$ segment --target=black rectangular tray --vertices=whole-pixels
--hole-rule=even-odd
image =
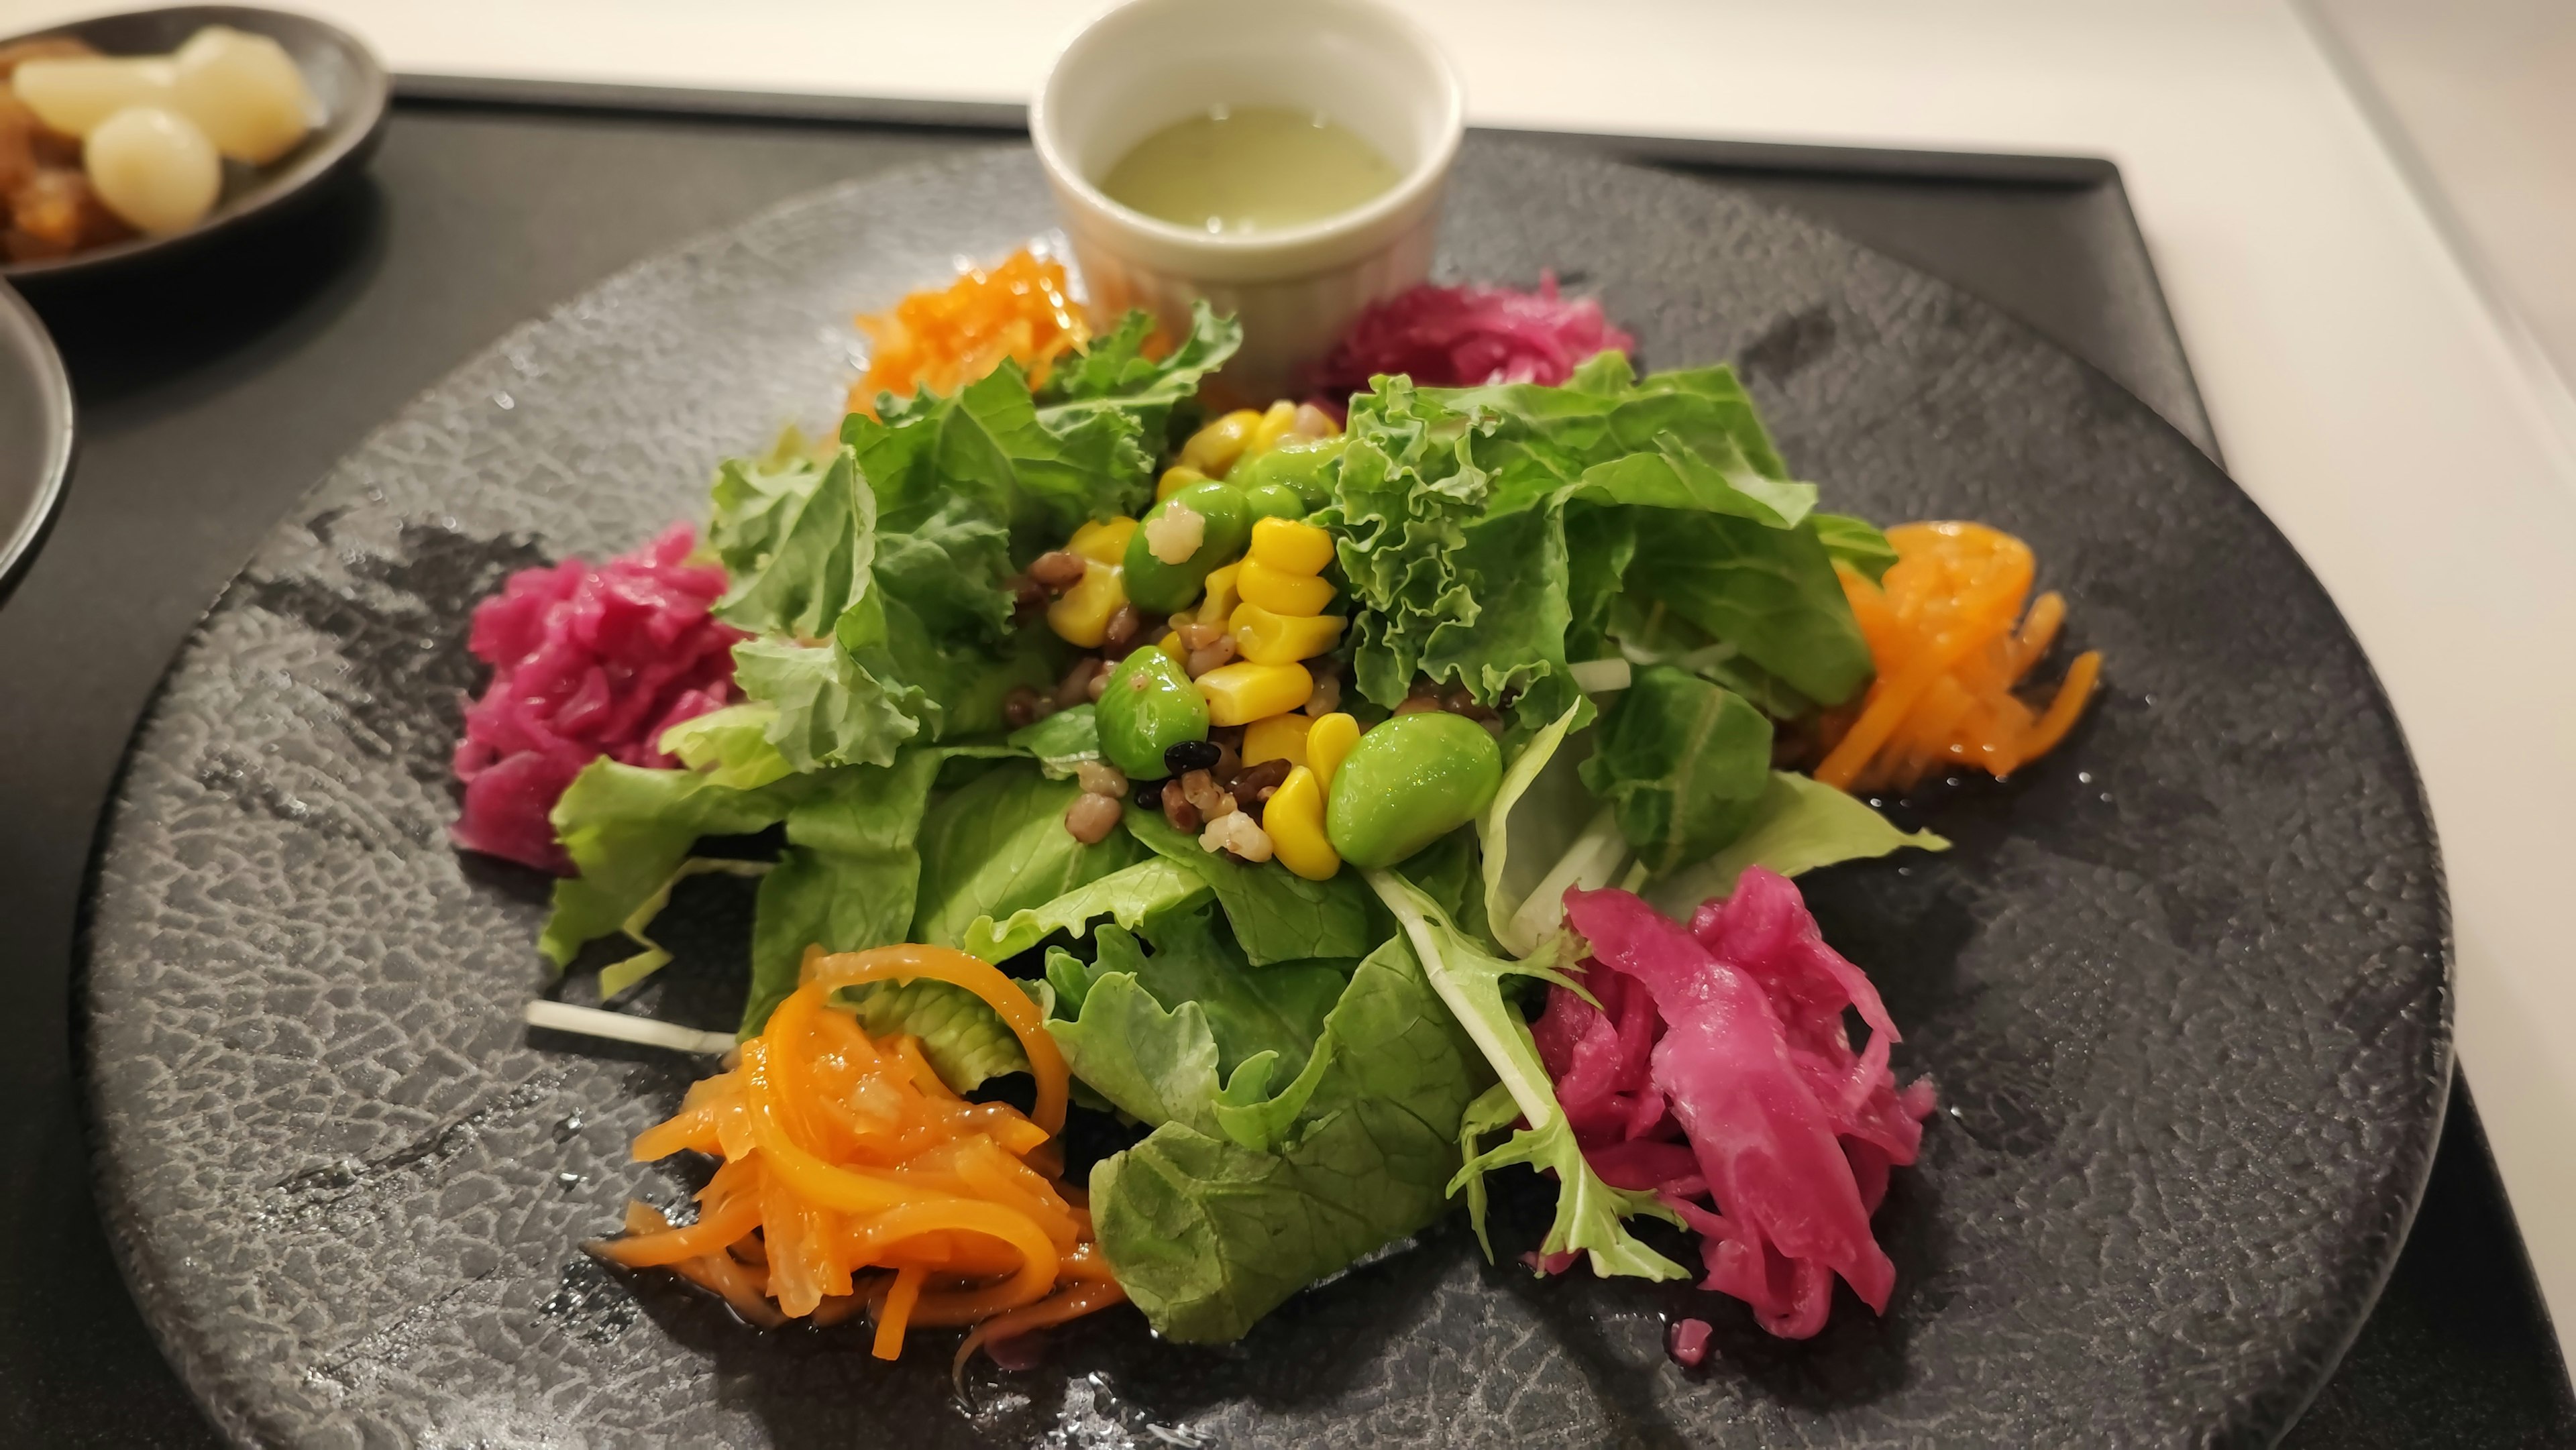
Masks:
[[[635,259],[804,190],[972,147],[1023,140],[1018,109],[407,79],[374,170],[250,255],[216,255],[188,273],[36,299],[72,367],[82,415],[81,465],[55,535],[0,619],[0,911],[14,949],[0,1008],[0,1064],[9,1088],[0,1253],[0,1444],[123,1447],[215,1444],[214,1435],[158,1354],[111,1261],[91,1199],[70,1040],[73,933],[84,861],[127,738],[165,664],[201,611],[310,482],[409,398],[494,337]],[[1979,293],[2130,387],[2214,457],[2220,454],[2115,167],[2097,160],[1559,136],[1553,139],[1736,184]],[[2305,1447],[2576,1443],[2576,1403],[2463,1084],[2459,1086],[2413,1240],[2345,1365],[2286,1443]]]

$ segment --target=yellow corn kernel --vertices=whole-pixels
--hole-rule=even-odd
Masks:
[[[1345,623],[1344,616],[1286,616],[1247,602],[1237,606],[1230,617],[1229,627],[1235,639],[1237,652],[1243,658],[1259,664],[1283,664],[1311,658],[1328,650],[1338,641]]]
[[[1286,713],[1255,721],[1247,727],[1242,747],[1242,759],[1248,766],[1279,758],[1299,768],[1307,765],[1306,736],[1314,722],[1310,717],[1295,713]]]
[[[1272,403],[1253,428],[1244,455],[1248,458],[1269,451],[1290,436],[1297,417],[1297,404],[1284,400]]]
[[[1255,721],[1299,709],[1313,693],[1313,679],[1306,667],[1296,663],[1274,665],[1237,662],[1208,671],[1195,680],[1198,691],[1208,703],[1210,723],[1216,726],[1247,725]]]
[[[1339,766],[1362,734],[1354,717],[1344,712],[1333,712],[1315,718],[1305,737],[1306,764],[1315,774],[1321,786],[1328,787]]]
[[[1240,561],[1213,570],[1206,576],[1202,601],[1192,617],[1196,622],[1207,623],[1229,621],[1239,602],[1236,586],[1240,565]]]
[[[1341,861],[1324,832],[1324,790],[1311,769],[1301,766],[1292,770],[1263,807],[1262,824],[1271,841],[1275,858],[1301,878],[1318,881],[1329,879],[1340,871]]]
[[[1233,584],[1243,602],[1257,605],[1276,614],[1297,617],[1319,616],[1333,600],[1336,590],[1319,576],[1285,574],[1249,557],[1241,563]]]
[[[1185,665],[1188,652],[1182,643],[1176,630],[1168,632],[1156,643],[1156,647],[1168,656],[1174,663]]]
[[[1252,529],[1248,555],[1270,570],[1293,576],[1317,576],[1335,557],[1332,536],[1323,528],[1300,521],[1271,517],[1257,520]]]
[[[1084,576],[1049,605],[1046,618],[1050,627],[1065,641],[1085,649],[1096,648],[1103,643],[1109,618],[1126,603],[1121,569],[1093,560],[1087,562]]]
[[[1249,409],[1241,409],[1224,415],[1205,425],[1187,440],[1180,454],[1179,463],[1212,478],[1223,478],[1231,467],[1244,455],[1254,428],[1261,422],[1262,414]]]
[[[1065,547],[1067,551],[1100,564],[1115,566],[1122,562],[1131,536],[1138,525],[1133,518],[1120,517],[1109,520],[1086,523],[1077,529]]]
[[[1158,481],[1156,492],[1157,502],[1167,499],[1180,489],[1194,483],[1204,481],[1208,477],[1195,468],[1184,465],[1176,465],[1165,470]]]

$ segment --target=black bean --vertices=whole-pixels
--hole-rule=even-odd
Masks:
[[[1217,765],[1222,756],[1221,748],[1211,741],[1203,739],[1178,743],[1167,748],[1164,754],[1164,764],[1175,777],[1194,770],[1209,770]]]

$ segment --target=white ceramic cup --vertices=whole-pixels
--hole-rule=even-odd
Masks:
[[[1192,299],[1203,298],[1244,325],[1244,346],[1221,376],[1243,402],[1286,396],[1364,306],[1424,280],[1432,258],[1442,189],[1463,131],[1463,89],[1447,60],[1420,26],[1372,0],[1133,0],[1084,29],[1057,58],[1031,109],[1031,136],[1053,187],[1095,314],[1105,320],[1134,305],[1154,311],[1170,336],[1185,330]],[[1307,226],[1222,235],[1155,219],[1110,200],[1097,183],[1138,143],[1166,126],[1221,105],[1284,107],[1320,113],[1376,146],[1402,176],[1391,189],[1359,207]]]

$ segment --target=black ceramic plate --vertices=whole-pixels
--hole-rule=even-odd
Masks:
[[[849,316],[1050,226],[1045,188],[1024,149],[829,192],[627,273],[493,347],[376,434],[275,534],[184,650],[139,737],[104,835],[90,920],[87,1045],[105,1210],[138,1296],[175,1364],[228,1432],[257,1444],[2076,1444],[2265,1441],[2294,1418],[2360,1324],[2402,1238],[2434,1145],[2449,1070],[2446,917],[2435,847],[2400,737],[2359,649],[2290,547],[2195,447],[2110,383],[1965,294],[1720,188],[1565,153],[1475,143],[1463,154],[1444,233],[1448,275],[1529,280],[1551,265],[1637,331],[1650,362],[1742,361],[1791,458],[1838,506],[1880,518],[1976,516],[2026,536],[2071,604],[2075,642],[2108,652],[2108,686],[2067,746],[2008,785],[1958,789],[1916,810],[1959,848],[1809,877],[1829,937],[1874,974],[1907,1034],[1898,1065],[1936,1078],[1947,1105],[1877,1219],[1901,1277],[1885,1320],[1846,1298],[1814,1341],[1768,1341],[1734,1302],[1690,1288],[1529,1277],[1511,1224],[1492,1268],[1456,1222],[1293,1301],[1233,1348],[1166,1347],[1123,1310],[1061,1335],[1046,1367],[975,1376],[971,1408],[953,1404],[940,1351],[875,1363],[856,1329],[756,1333],[682,1286],[609,1275],[577,1252],[634,1195],[677,1203],[686,1180],[624,1156],[703,1065],[529,1034],[515,1014],[538,988],[542,881],[455,854],[444,841],[468,605],[513,567],[631,547],[674,517],[698,517],[711,464],[793,420],[829,420],[851,370]],[[662,1016],[723,1026],[738,995],[746,901],[718,881],[674,904],[684,958],[654,988]],[[1664,1319],[1686,1313],[1719,1326],[1710,1362],[1685,1372],[1662,1355]]]
[[[5,282],[0,282],[0,600],[5,598],[35,554],[59,507],[72,462],[74,442],[73,399],[63,364],[40,320]]]
[[[77,38],[110,55],[166,55],[207,25],[222,25],[275,38],[294,58],[325,117],[295,151],[262,168],[226,162],[224,189],[211,213],[193,229],[164,237],[140,237],[54,259],[0,264],[0,277],[29,286],[58,279],[99,277],[192,253],[215,238],[245,232],[291,213],[325,181],[363,165],[380,138],[389,94],[388,78],[373,54],[355,37],[320,20],[286,12],[238,6],[181,6],[91,18],[33,33]]]

